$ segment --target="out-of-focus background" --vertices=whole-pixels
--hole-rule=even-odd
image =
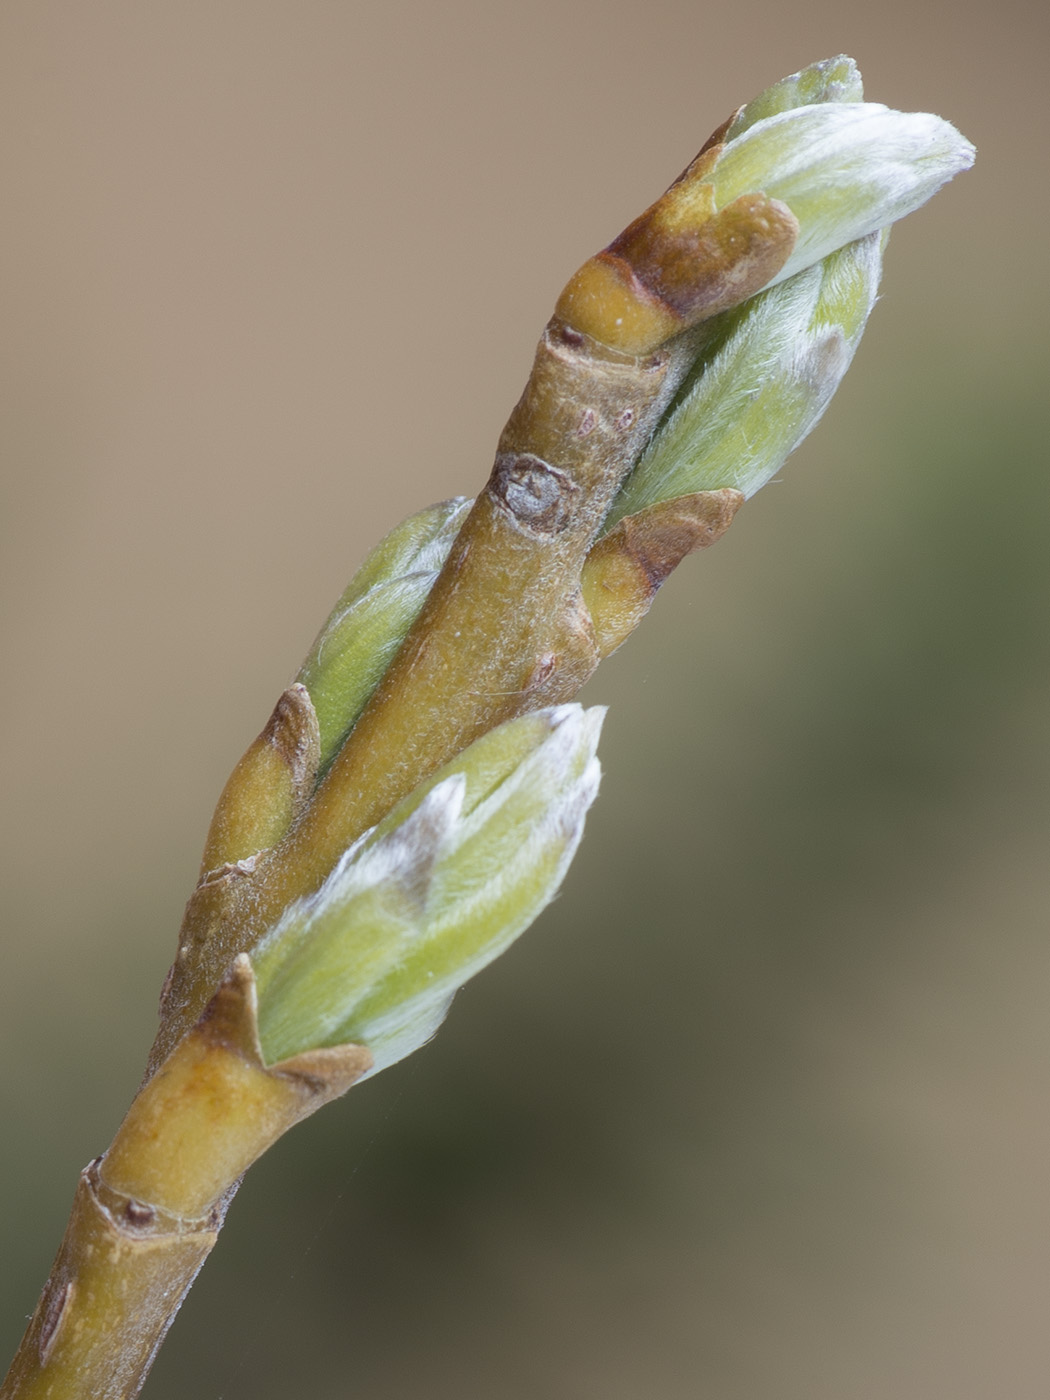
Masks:
[[[979,146],[978,165],[894,233],[882,298],[854,367],[823,425],[714,552],[684,565],[635,639],[596,676],[586,698],[608,704],[604,788],[563,896],[516,949],[463,992],[435,1043],[299,1129],[254,1170],[148,1384],[147,1397],[580,1400],[1044,1399],[1050,1389],[1050,859],[1050,650],[1048,636],[1046,9],[1034,0],[719,5],[666,0],[338,3],[334,0],[7,0],[0,15],[2,237],[2,974],[0,978],[0,1343],[11,1352],[46,1274],[79,1167],[107,1143],[137,1082],[213,799],[366,548],[411,509],[480,487],[553,299],[569,274],[657,195],[728,111],[782,75],[841,50],[858,58],[872,99],[947,115]]]

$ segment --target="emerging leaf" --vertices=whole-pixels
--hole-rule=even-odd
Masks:
[[[875,302],[881,268],[883,236],[876,231],[719,318],[710,342],[614,503],[605,528],[656,503],[693,493],[732,487],[748,498],[770,479],[818,421],[849,366]]]
[[[293,903],[251,956],[258,984],[260,1037],[267,1064],[319,1046],[354,1042],[368,1046],[379,1070],[426,1042],[440,1023],[456,990],[522,933],[556,893],[582,835],[584,817],[597,792],[600,771],[595,753],[604,710],[567,705],[533,713],[495,728],[422,786],[349,850],[317,893]]]

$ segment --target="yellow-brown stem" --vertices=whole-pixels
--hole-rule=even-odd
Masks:
[[[200,1018],[137,1095],[108,1152],[82,1172],[68,1229],[32,1321],[0,1393],[0,1400],[128,1400],[136,1394],[188,1288],[215,1241],[229,1203],[246,1168],[290,1127],[344,1091],[372,1065],[365,1047],[350,1045],[315,1051],[267,1068],[258,1045],[254,980],[248,958],[239,958]]]
[[[721,153],[722,128],[669,191],[569,281],[543,337],[528,384],[502,435],[489,483],[478,498],[419,617],[319,786],[318,725],[306,688],[293,685],[226,784],[206,844],[201,880],[187,908],[147,1077],[109,1151],[83,1173],[65,1240],[0,1400],[131,1400],[216,1234],[242,1173],[279,1135],[352,1084],[373,1062],[360,1045],[323,1049],[266,1067],[258,1046],[252,966],[246,955],[291,901],[316,889],[351,843],[431,773],[496,724],[531,709],[569,699],[645,612],[658,586],[686,553],[719,537],[741,499],[733,492],[708,493],[658,507],[623,521],[595,547],[596,535],[619,487],[696,357],[700,322],[748,298],[781,270],[795,242],[798,226],[786,206],[754,192],[717,211],[709,179]]]
[[[81,1175],[65,1237],[29,1327],[0,1391],[1,1400],[123,1400],[138,1393],[158,1348],[196,1274],[216,1241],[221,1216],[196,1222],[170,1219],[108,1191],[98,1176],[98,1163],[92,1163]]]

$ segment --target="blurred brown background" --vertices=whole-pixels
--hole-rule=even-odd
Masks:
[[[1047,312],[1046,10],[1034,1],[718,6],[672,0],[348,4],[345,0],[7,0],[0,12],[2,235],[3,975],[0,979],[0,1343],[12,1350],[59,1239],[77,1169],[107,1143],[137,1081],[212,802],[364,550],[410,509],[479,486],[553,300],[568,274],[656,195],[730,109],[788,71],[841,50],[858,58],[872,99],[947,115],[979,146],[978,165],[894,234],[882,301],[850,377],[817,434],[711,554],[683,568],[636,639],[596,677],[588,698],[609,704],[603,793],[564,895],[516,950],[465,991],[435,1043],[299,1130],[254,1171],[146,1389],[148,1397],[593,1400],[1043,1399],[1050,1391],[1050,973]]]

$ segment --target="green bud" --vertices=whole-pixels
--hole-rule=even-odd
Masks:
[[[320,732],[320,770],[322,774],[338,751],[422,607],[472,502],[466,498],[458,498],[431,507],[404,520],[378,544],[352,579],[324,625],[296,679],[307,688],[317,715]]]
[[[747,191],[758,190],[787,204],[800,223],[799,238],[783,269],[769,286],[740,306],[711,320],[705,329],[695,364],[613,505],[603,530],[657,503],[698,492],[732,488],[750,496],[767,482],[817,423],[851,361],[876,298],[888,225],[929,198],[944,181],[973,162],[973,147],[947,123],[929,114],[904,114],[864,101],[860,75],[851,58],[840,56],[813,65],[777,83],[737,113],[725,129],[725,146],[708,176],[720,208]]]
[[[604,710],[572,704],[535,712],[492,729],[410,795],[386,819],[352,846],[317,892],[292,904],[251,955],[258,986],[260,1039],[267,1064],[311,1049],[351,1042],[368,1046],[379,1070],[424,1044],[440,1023],[457,988],[504,950],[555,896],[582,834],[585,815],[597,792],[600,771],[595,753]]]
[[[715,334],[616,500],[605,525],[606,532],[621,519],[662,501],[698,492],[731,487],[750,497],[767,482],[817,423],[849,365],[875,301],[879,281],[883,235],[875,233],[831,255],[821,263],[764,292],[712,323]]]

